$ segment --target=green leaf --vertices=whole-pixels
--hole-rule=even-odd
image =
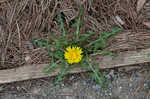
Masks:
[[[79,39],[80,29],[80,28],[82,25],[81,17],[83,13],[83,8],[80,8],[80,11],[78,16],[76,20],[75,19],[75,23],[71,26],[77,29],[76,30],[74,33],[75,35],[75,40],[78,40]]]
[[[107,40],[110,36],[116,35],[117,33],[121,31],[121,28],[116,28],[114,29],[110,32],[102,32],[100,33],[104,35],[103,38]]]
[[[82,42],[86,40],[92,36],[92,35],[96,34],[96,32],[90,31],[89,31],[85,34],[81,35],[79,39],[76,41],[81,42]]]
[[[49,73],[51,69],[51,67],[49,66],[45,68],[44,68],[43,72],[45,72]]]
[[[99,73],[99,68],[95,68],[95,72],[98,73]]]
[[[93,59],[90,63],[88,60],[88,67],[90,67],[91,71],[92,69],[93,74],[91,74],[96,80],[96,82],[102,86],[103,86],[104,82],[103,79],[104,81],[104,77],[103,77],[99,75],[99,71],[98,68],[94,68],[93,65],[94,65],[94,61]]]
[[[115,56],[116,56],[116,54],[110,51],[104,50],[102,50],[101,53],[106,55]]]
[[[56,58],[61,59],[63,58],[64,53],[65,52],[61,51],[57,50],[59,51],[53,52],[53,56]]]
[[[99,43],[95,43],[94,48],[93,54],[96,53],[97,53],[98,49],[99,47],[100,49],[100,44]]]
[[[67,69],[70,67],[66,66],[61,66],[61,70],[59,74],[58,72],[58,75],[55,81],[54,80],[54,85],[56,85],[60,83],[60,81],[62,81],[64,77],[64,76],[68,74]]]
[[[150,57],[150,53],[148,53],[147,56]]]
[[[50,50],[50,46],[47,40],[46,43],[44,43],[48,51]]]
[[[39,41],[37,41],[39,47],[42,48],[43,46],[43,45],[42,41],[37,40]]]
[[[47,73],[52,72],[50,71],[54,68],[57,68],[61,66],[58,64],[60,61],[61,60],[56,60],[58,61],[54,62],[54,59],[52,58],[50,63],[48,67],[44,68],[44,72],[49,72]]]
[[[83,8],[80,8],[79,18],[80,17],[83,15]]]
[[[88,34],[92,35],[96,34],[96,32],[90,31],[88,31]]]
[[[89,76],[90,76],[95,79],[96,79],[96,77],[95,73],[90,73]]]
[[[96,84],[97,83],[102,86],[104,85],[104,76],[102,74],[99,78],[99,80],[96,80]]]
[[[88,58],[88,56],[85,56],[81,61],[81,69],[84,69],[82,70],[87,69],[87,65],[86,62]]]
[[[109,33],[107,32],[100,32],[101,34],[106,35]]]
[[[117,29],[113,29],[111,33],[112,34],[114,35],[121,31],[121,28],[115,28]]]
[[[58,14],[59,27],[59,31],[63,33],[62,34],[63,37],[66,36],[66,33],[64,21],[62,17],[61,13]]]
[[[37,42],[33,37],[32,40],[32,41],[34,45],[36,45],[36,41]]]
[[[95,46],[93,47],[97,46],[95,47],[101,46],[103,48],[107,47],[106,46],[106,41],[107,40],[103,39],[103,37],[99,37],[98,39],[93,41],[88,44],[88,47],[92,47],[90,46],[94,44]]]

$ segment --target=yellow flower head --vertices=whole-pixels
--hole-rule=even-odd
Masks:
[[[66,59],[69,64],[75,63],[79,63],[81,60],[83,56],[81,55],[83,52],[81,48],[79,47],[74,47],[68,46],[66,49],[66,50],[64,54],[65,59]]]

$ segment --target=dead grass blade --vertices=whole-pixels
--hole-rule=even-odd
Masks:
[[[150,22],[144,22],[143,24],[149,28],[150,30]]]
[[[143,7],[146,1],[147,0],[138,0],[137,4],[137,8],[136,9],[138,13]]]

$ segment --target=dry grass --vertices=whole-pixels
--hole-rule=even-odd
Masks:
[[[81,6],[84,7],[84,15],[82,18],[84,24],[81,30],[84,34],[88,29],[92,30],[96,32],[106,31],[110,31],[113,27],[118,26],[124,28],[126,31],[110,39],[108,46],[108,49],[115,50],[125,49],[144,48],[149,47],[150,36],[146,28],[142,23],[150,18],[150,12],[149,14],[150,6],[150,2],[147,2],[143,10],[139,13],[136,12],[136,6],[137,0],[2,0],[0,3],[0,61],[0,69],[4,69],[13,68],[26,64],[30,64],[49,63],[49,57],[45,49],[41,49],[33,45],[31,41],[32,38],[41,39],[48,39],[48,35],[52,33],[57,33],[56,36],[59,36],[58,26],[57,17],[56,19],[58,13],[61,12],[63,13],[63,17],[67,25],[67,29],[70,34],[73,30],[70,25],[75,21],[76,16],[78,15],[79,9]],[[126,23],[122,25],[115,20],[114,19],[115,16],[118,16]],[[29,55],[32,59],[28,62],[25,62],[25,56]]]

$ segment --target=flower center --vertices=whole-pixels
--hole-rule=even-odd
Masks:
[[[82,49],[81,49],[78,47],[73,47],[71,48],[70,46],[66,48],[66,51],[64,55],[66,60],[69,61],[67,62],[71,64],[74,63],[79,63],[81,61],[82,57],[81,53],[82,55]]]

